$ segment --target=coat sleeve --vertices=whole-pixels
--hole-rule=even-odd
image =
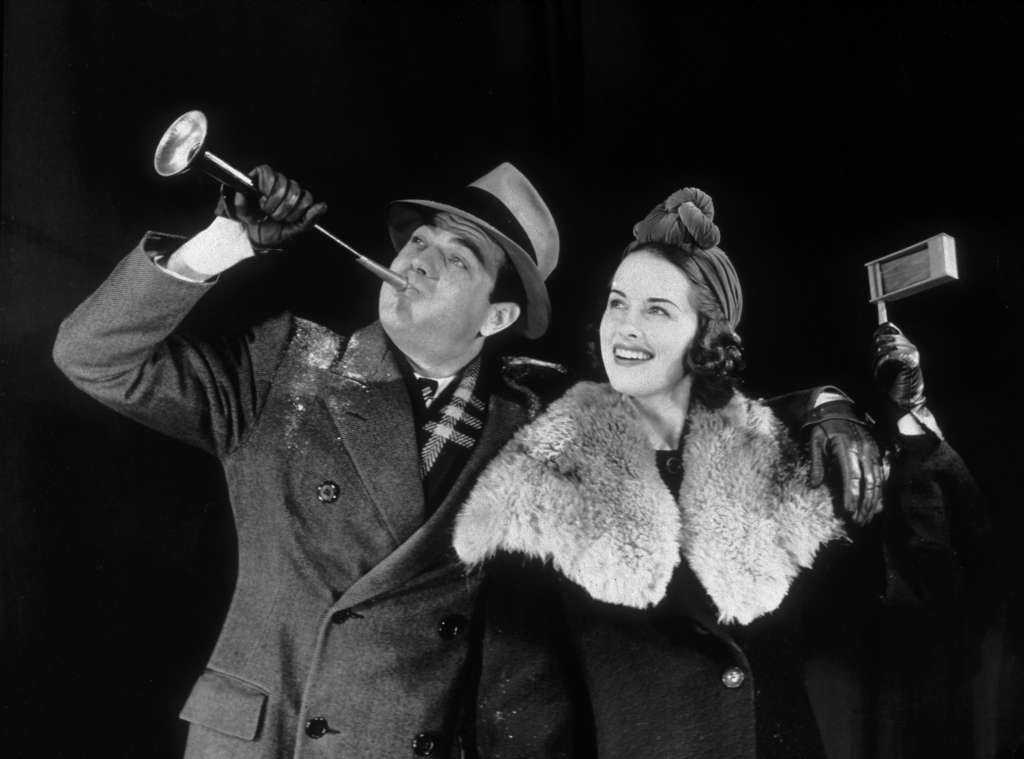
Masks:
[[[61,324],[53,351],[54,361],[76,386],[111,408],[150,427],[221,456],[241,444],[257,417],[273,374],[291,330],[289,317],[277,317],[238,337],[203,344],[172,333],[212,285],[181,280],[160,269],[152,259],[179,246],[180,239],[151,232],[116,268],[104,283]]]
[[[763,401],[795,437],[799,437],[799,433],[806,425],[815,421],[815,412],[818,400],[822,393],[829,392],[847,399],[846,394],[834,386],[816,386],[768,398]],[[843,416],[859,424],[863,424],[864,420],[857,417],[854,411],[854,405],[852,401],[830,406],[831,415]]]
[[[961,458],[949,444],[930,433],[911,437],[899,436],[891,474],[885,490],[884,539],[888,582],[886,601],[894,605],[942,605],[958,602],[968,588],[976,587],[990,563],[992,536],[984,499]]]
[[[897,437],[897,453],[886,489],[882,526],[886,581],[881,615],[879,709],[886,718],[880,722],[881,743],[899,747],[892,755],[990,756],[983,744],[997,732],[995,705],[999,679],[999,647],[1002,636],[1001,593],[986,502],[958,453],[931,433],[910,438]]]

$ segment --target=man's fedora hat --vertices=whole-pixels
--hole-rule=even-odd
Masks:
[[[389,234],[396,251],[402,248],[416,227],[429,223],[435,213],[443,211],[457,215],[479,226],[501,246],[519,274],[527,299],[519,328],[527,337],[537,338],[546,332],[550,316],[550,302],[544,282],[556,266],[559,252],[559,237],[553,217],[537,190],[517,168],[506,161],[466,187],[452,193],[443,201],[419,199],[404,199],[391,202],[388,215]]]

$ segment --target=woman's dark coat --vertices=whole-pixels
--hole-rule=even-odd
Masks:
[[[677,502],[662,481],[649,445],[628,403],[606,386],[581,382],[537,421],[520,431],[482,476],[456,522],[455,547],[464,562],[487,566],[476,711],[476,745],[481,757],[601,756],[746,758],[773,756],[847,758],[903,756],[968,756],[969,733],[953,707],[962,694],[956,654],[962,569],[951,543],[950,513],[974,508],[976,492],[957,455],[935,437],[905,442],[891,477],[884,516],[862,529],[838,515],[827,492],[809,489],[800,454],[769,409],[738,395],[720,412],[692,407],[683,450],[684,479]],[[895,651],[888,644],[902,635],[913,640]],[[905,663],[908,650],[923,660]]]

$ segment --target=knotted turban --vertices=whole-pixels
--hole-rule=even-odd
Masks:
[[[716,298],[726,319],[734,330],[738,324],[742,311],[742,292],[738,276],[726,253],[717,246],[721,238],[720,231],[713,221],[714,207],[710,195],[696,188],[685,188],[675,192],[657,206],[641,221],[634,226],[633,234],[636,241],[662,243],[675,246],[688,253],[703,274]]]

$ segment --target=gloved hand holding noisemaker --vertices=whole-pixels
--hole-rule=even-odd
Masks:
[[[875,330],[873,338],[872,374],[877,388],[883,396],[883,417],[890,433],[902,432],[906,434],[923,433],[913,422],[901,422],[909,417],[941,439],[941,431],[926,404],[925,387],[921,367],[920,354],[916,346],[892,322],[885,322]]]

